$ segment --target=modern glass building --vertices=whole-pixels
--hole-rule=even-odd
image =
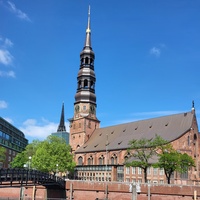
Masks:
[[[12,162],[12,161],[17,154],[18,153],[23,151],[27,145],[28,144],[28,140],[25,137],[24,133],[12,125],[4,119],[1,116],[0,118],[0,146],[5,148],[6,150],[6,156],[5,160],[0,162],[0,168],[9,168],[10,166],[10,162]]]

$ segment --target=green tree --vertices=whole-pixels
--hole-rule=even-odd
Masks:
[[[189,167],[194,167],[195,165],[195,163],[192,157],[185,153],[183,154],[175,150],[171,147],[167,150],[158,155],[159,157],[159,158],[158,162],[154,164],[154,168],[155,167],[163,168],[167,179],[168,184],[170,184],[171,177],[174,172],[176,171],[182,173],[187,172]]]
[[[144,179],[146,183],[147,181],[147,170],[152,164],[152,159],[154,159],[157,155],[157,151],[161,146],[166,144],[167,141],[163,140],[161,137],[156,135],[154,139],[148,140],[150,139],[143,138],[139,140],[133,140],[129,142],[130,148],[127,150],[129,155],[130,155],[128,159],[126,161],[126,166],[138,167],[142,168],[142,169],[144,173]]]
[[[29,158],[31,155],[31,168],[46,172],[51,172],[56,173],[56,171],[63,172],[69,171],[69,172],[73,171],[74,167],[75,167],[75,163],[73,160],[73,156],[71,153],[71,148],[70,146],[66,144],[65,140],[56,136],[48,136],[46,140],[42,141],[35,140],[27,146],[25,150],[22,152],[17,154],[17,155],[12,163],[12,167],[24,167],[24,163],[28,165],[30,161]]]
[[[4,147],[0,146],[0,162],[4,163],[3,162],[5,161],[6,157],[5,152],[6,154],[6,149]]]
[[[30,155],[32,157],[35,153],[38,147],[41,142],[42,141],[37,140],[33,140],[33,142],[27,145],[25,149],[25,150],[20,153],[19,152],[11,163],[12,168],[23,168],[26,163],[27,168],[30,163],[29,164],[29,159]]]
[[[75,166],[75,162],[73,160],[73,156],[71,153],[71,147],[64,142],[66,141],[56,136],[49,136],[48,138],[39,144],[35,153],[32,157],[32,167],[33,167],[41,171],[48,172],[52,172],[55,174],[57,170],[60,172],[72,171]]]

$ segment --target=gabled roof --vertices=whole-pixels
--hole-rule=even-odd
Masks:
[[[194,112],[188,112],[166,116],[155,118],[144,120],[137,121],[123,124],[96,129],[88,141],[78,149],[77,149],[75,153],[82,153],[91,152],[106,151],[106,143],[107,145],[107,151],[114,150],[126,149],[129,147],[128,142],[134,139],[140,140],[138,139],[145,138],[150,139],[155,137],[155,135],[160,135],[164,139],[170,142],[175,140],[180,137],[184,134],[191,128],[194,115]]]

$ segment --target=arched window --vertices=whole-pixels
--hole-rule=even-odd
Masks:
[[[85,63],[84,62],[84,58],[81,59],[81,64]]]
[[[95,86],[93,81],[91,81],[90,88],[93,89],[94,89],[94,85]]]
[[[190,144],[190,136],[188,136],[188,147]]]
[[[198,140],[197,139],[197,135],[195,133],[194,135],[194,141]]]
[[[87,56],[85,59],[85,64],[89,64],[89,60]]]
[[[78,159],[78,165],[83,165],[83,158],[80,156]]]
[[[103,165],[104,163],[104,158],[102,154],[100,158],[99,156],[99,165]]]
[[[114,157],[111,157],[111,164],[114,165]]]
[[[84,81],[84,88],[88,88],[88,80],[86,78]]]
[[[88,165],[93,165],[93,159],[91,155],[88,159]]]
[[[91,58],[90,60],[90,64],[93,65],[94,60]]]
[[[112,165],[117,164],[117,158],[116,154],[113,154],[111,158],[111,164],[114,164]]]
[[[81,80],[79,80],[78,84],[78,88],[81,88]]]

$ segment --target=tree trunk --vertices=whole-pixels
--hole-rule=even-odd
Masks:
[[[147,168],[144,168],[144,180],[146,184],[147,182]]]

